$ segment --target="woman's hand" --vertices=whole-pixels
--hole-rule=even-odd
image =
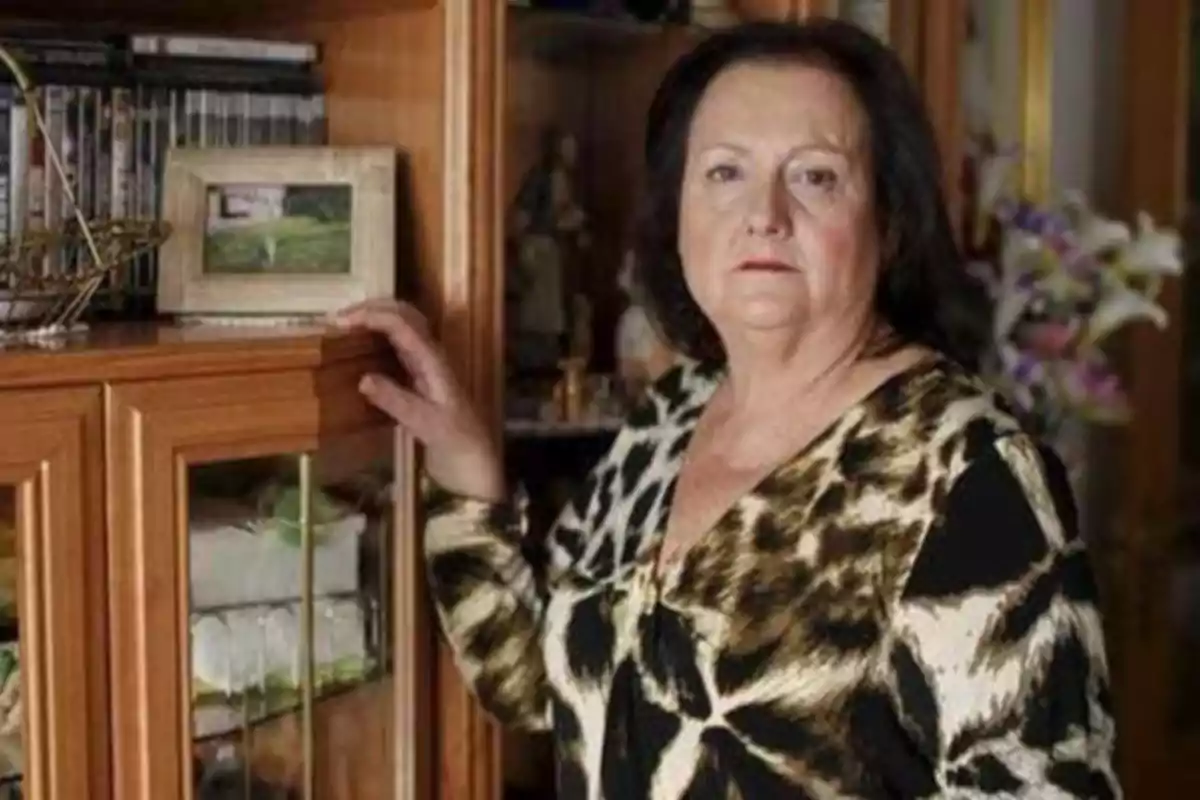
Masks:
[[[368,400],[391,417],[426,447],[425,464],[430,477],[449,492],[495,502],[503,498],[505,491],[502,465],[496,451],[493,438],[472,407],[471,402],[453,374],[441,349],[431,337],[426,319],[412,305],[389,299],[374,299],[353,305],[336,313],[332,319],[334,325],[342,329],[364,328],[385,335],[412,378],[412,389],[404,388],[391,378],[376,374],[365,375],[359,387]]]

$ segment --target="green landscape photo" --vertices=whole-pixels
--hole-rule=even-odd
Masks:
[[[347,185],[281,185],[228,184],[208,187],[207,221],[204,244],[204,272],[208,274],[250,275],[255,274],[349,274],[351,267],[351,187]]]

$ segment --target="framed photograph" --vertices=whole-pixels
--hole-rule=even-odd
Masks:
[[[395,240],[397,156],[389,148],[271,147],[219,149],[174,149],[167,154],[163,183],[163,216],[173,227],[172,235],[160,250],[157,299],[159,313],[183,316],[316,316],[369,297],[394,295],[396,282]]]

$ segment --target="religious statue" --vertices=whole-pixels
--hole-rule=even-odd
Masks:
[[[510,328],[510,357],[518,367],[529,369],[553,369],[579,337],[573,319],[590,245],[588,216],[577,197],[576,176],[579,155],[577,139],[572,135],[552,129],[546,133],[541,156],[525,176],[513,206],[508,229]]]

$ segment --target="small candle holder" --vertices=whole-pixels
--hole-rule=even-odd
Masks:
[[[569,357],[559,361],[559,366],[563,373],[561,402],[562,416],[565,422],[577,422],[582,420],[587,403],[587,360],[581,357]]]

